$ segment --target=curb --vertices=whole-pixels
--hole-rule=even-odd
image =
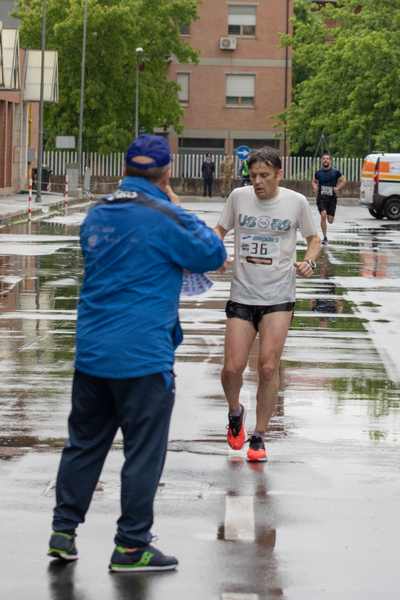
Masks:
[[[202,196],[189,196],[179,195],[182,204],[191,202],[192,203],[213,202],[218,202],[225,203],[226,198],[219,196],[214,196],[210,199],[211,198],[205,198]],[[360,201],[358,197],[350,197],[348,198],[340,198],[337,205],[339,209],[341,206],[356,206],[360,205]],[[316,205],[316,201],[315,197],[306,197],[311,205]]]
[[[23,222],[28,222],[28,213],[26,209],[15,212],[11,212],[0,216],[0,228],[12,224]],[[220,196],[216,196],[210,199],[205,199],[201,196],[180,196],[182,204],[189,203],[200,203],[213,201],[223,203],[225,202],[225,198]],[[68,201],[68,208],[82,204],[89,204],[96,201],[96,197],[102,197],[103,195],[95,196],[86,199],[70,198]],[[44,206],[48,207],[49,213],[65,210],[64,203],[64,199],[60,199],[60,200],[51,204],[45,204]],[[338,209],[341,206],[358,206],[360,203],[359,198],[342,198],[338,203]],[[42,211],[42,207],[33,209],[31,214],[32,218],[41,216],[45,216]],[[316,201],[314,197],[308,199],[311,205],[315,205]]]
[[[7,213],[3,215],[0,215],[0,227],[17,223],[28,222],[28,213],[26,209],[20,211]],[[62,210],[65,211],[64,198],[51,204],[44,204],[48,210],[48,214]],[[68,203],[68,208],[76,205],[90,203],[93,199],[87,199],[69,198]],[[39,220],[34,217],[44,217],[48,215],[43,214],[42,207],[33,208],[31,214],[32,220]]]

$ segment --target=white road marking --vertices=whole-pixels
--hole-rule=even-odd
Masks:
[[[66,244],[56,243],[47,243],[43,244],[37,243],[0,243],[0,255],[3,256],[45,256],[54,254],[61,249],[71,245],[72,242],[66,240]]]
[[[249,593],[223,593],[221,599],[222,600],[256,600],[260,599],[258,594]]]
[[[43,243],[70,242],[79,241],[79,236],[54,235],[28,234],[0,234],[0,243],[19,243],[17,244],[26,243]]]
[[[64,287],[75,286],[79,283],[77,279],[73,278],[62,278],[64,279],[52,280],[48,281],[44,284],[46,288],[47,287]]]
[[[231,541],[255,541],[255,526],[254,503],[254,498],[251,496],[226,496],[225,513],[224,539]]]
[[[4,319],[11,320],[9,319],[22,320],[46,320],[69,321],[75,321],[77,313],[73,310],[69,311],[59,311],[55,310],[49,311],[39,311],[21,311],[5,313],[0,314],[0,319]]]
[[[49,223],[61,224],[66,225],[81,225],[86,216],[86,213],[75,213],[71,215],[60,216],[56,216],[45,220],[44,222]]]
[[[1,281],[7,285],[14,286],[23,280],[22,277],[16,276],[2,276],[1,278],[0,276],[0,281]]]

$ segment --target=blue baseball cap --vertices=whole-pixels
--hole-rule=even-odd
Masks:
[[[138,137],[133,141],[127,150],[125,160],[127,166],[132,166],[138,169],[145,170],[152,168],[163,167],[169,164],[172,160],[171,151],[168,142],[164,137],[155,135],[145,134]]]

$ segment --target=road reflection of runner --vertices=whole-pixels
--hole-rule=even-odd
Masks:
[[[224,560],[229,560],[229,580],[221,576],[221,599],[228,600],[239,598],[253,598],[279,597],[283,596],[279,572],[279,564],[274,552],[277,536],[275,525],[275,514],[272,497],[268,496],[268,479],[261,463],[246,463],[242,457],[232,456],[227,459],[228,466],[225,501],[224,522],[219,526],[217,537],[221,542],[230,542],[217,554]],[[222,574],[226,571],[226,567],[220,570]]]
[[[343,299],[338,298],[337,287],[334,281],[329,279],[334,275],[334,266],[329,262],[329,258],[326,252],[320,254],[319,266],[321,282],[321,297],[314,298],[311,302],[311,310],[315,313],[321,314],[319,325],[320,328],[327,328],[329,324],[329,317],[323,315],[339,313],[343,312],[344,306]]]
[[[377,238],[373,237],[372,236],[370,249],[366,250],[360,252],[361,260],[361,266],[360,273],[362,277],[369,278],[382,278],[387,277],[388,259],[386,255],[381,252]]]

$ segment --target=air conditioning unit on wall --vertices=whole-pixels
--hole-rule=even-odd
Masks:
[[[235,37],[221,37],[220,39],[219,46],[221,50],[235,50],[237,47],[237,38]]]

